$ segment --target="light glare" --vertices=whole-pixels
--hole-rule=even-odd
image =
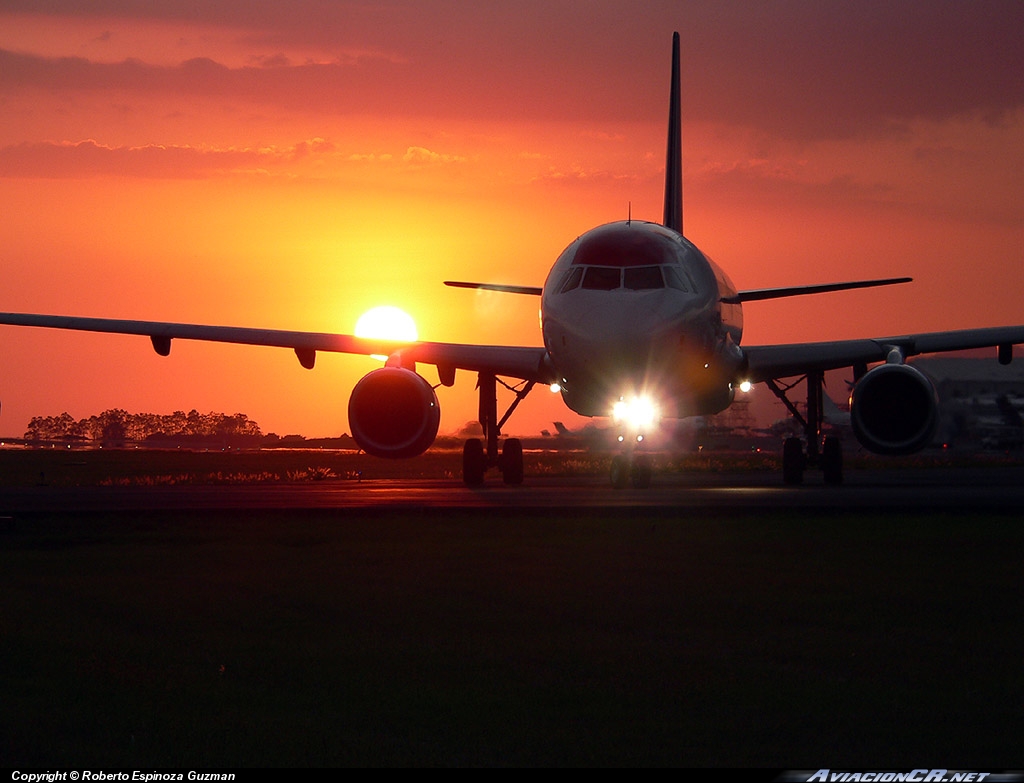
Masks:
[[[418,332],[412,317],[407,313],[399,308],[392,306],[379,306],[371,309],[362,315],[358,320],[355,327],[355,333],[356,337],[412,342],[418,340]]]
[[[642,429],[651,427],[657,419],[657,409],[650,399],[640,396],[627,400],[620,398],[613,406],[612,415],[616,422],[627,424],[635,429]]]

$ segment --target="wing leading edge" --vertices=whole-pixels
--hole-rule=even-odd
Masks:
[[[294,350],[302,366],[312,369],[317,351],[365,355],[386,355],[391,363],[406,366],[417,362],[435,365],[443,375],[456,369],[488,373],[544,383],[554,380],[554,374],[547,362],[547,353],[543,348],[477,345],[431,342],[410,343],[363,338],[352,335],[148,321],[15,313],[0,313],[0,324],[149,337],[157,353],[168,356],[172,340],[180,339],[287,348]]]
[[[173,339],[195,340],[293,349],[304,367],[311,368],[317,351],[361,355],[387,355],[396,364],[426,363],[436,366],[443,372],[457,369],[488,373],[542,383],[556,380],[544,348],[429,342],[408,343],[361,338],[354,335],[147,321],[0,312],[0,324],[149,337],[158,354],[167,355]],[[989,347],[999,347],[1001,359],[1008,360],[1010,346],[1024,343],[1024,326],[1008,326],[849,340],[742,347],[746,360],[742,378],[754,382],[799,375],[815,370],[828,370],[886,361],[894,347],[906,358],[921,354]]]
[[[1000,361],[1006,363],[1010,360],[1012,346],[1024,343],[1024,326],[1008,326],[927,333],[891,337],[825,342],[751,346],[742,348],[746,359],[745,379],[754,382],[801,375],[811,371],[824,371],[887,361],[893,349],[898,349],[902,358],[923,354],[991,347],[998,347]]]

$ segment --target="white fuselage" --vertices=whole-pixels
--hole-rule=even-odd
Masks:
[[[735,288],[722,271],[681,234],[662,225],[639,221],[621,221],[600,226],[580,236],[564,250],[551,269],[543,288],[541,307],[542,336],[567,406],[586,416],[608,416],[617,401],[641,397],[657,401],[659,417],[679,417],[715,413],[727,407],[733,398],[732,384],[741,370],[743,359],[739,346],[742,330],[741,306],[720,301],[735,294]]]

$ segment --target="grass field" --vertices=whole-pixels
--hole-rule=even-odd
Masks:
[[[349,451],[309,449],[286,449],[234,451],[59,449],[0,448],[0,486],[76,486],[121,485],[148,486],[180,484],[233,484],[316,481],[326,479],[381,478],[440,479],[461,477],[461,452],[457,450],[433,450],[413,459],[387,460]],[[782,471],[778,453],[705,452],[679,455],[653,454],[656,466],[660,472],[755,471]],[[611,453],[551,450],[526,452],[524,459],[526,476],[608,475]],[[941,452],[902,458],[884,457],[855,453],[846,457],[847,468],[945,466],[1022,464],[1022,455],[995,453],[966,454]]]
[[[317,481],[327,479],[442,479],[460,479],[463,459],[459,450],[433,450],[413,459],[387,460],[349,451],[290,449],[251,451],[0,449],[0,486],[52,486],[228,484]],[[611,454],[576,451],[537,451],[524,454],[525,472],[530,476],[606,475],[609,470]],[[778,461],[772,455],[694,455],[672,458],[661,454],[657,463],[665,470],[705,470],[726,466],[730,469],[776,470]]]
[[[790,514],[681,516],[669,510],[626,515],[590,510],[576,514],[452,511],[65,514],[26,516],[0,536],[2,644],[0,648],[0,767],[187,767],[379,765],[630,764],[807,768],[1024,767],[1024,688],[1020,520],[1011,516]]]

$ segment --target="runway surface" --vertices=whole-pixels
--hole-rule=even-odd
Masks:
[[[0,650],[0,757],[23,768],[214,768],[260,766],[664,766],[810,769],[1020,769],[1024,597],[1020,577],[1024,468],[997,467],[849,470],[844,486],[828,488],[812,473],[802,487],[783,487],[776,471],[662,474],[648,490],[612,490],[604,477],[528,478],[524,487],[506,488],[495,475],[483,489],[469,490],[456,480],[332,480],[219,486],[111,487],[42,486],[0,490],[0,612],[6,632]]]
[[[528,477],[523,487],[506,487],[493,475],[484,487],[471,489],[454,479],[333,480],[239,485],[139,487],[25,487],[0,489],[0,513],[144,510],[347,509],[547,509],[612,508],[753,510],[758,509],[829,510],[866,510],[1017,511],[1024,507],[1024,466],[991,466],[964,468],[934,467],[915,469],[848,471],[843,486],[824,486],[819,475],[809,474],[805,484],[788,488],[774,471],[656,475],[652,488],[613,490],[604,477]]]

